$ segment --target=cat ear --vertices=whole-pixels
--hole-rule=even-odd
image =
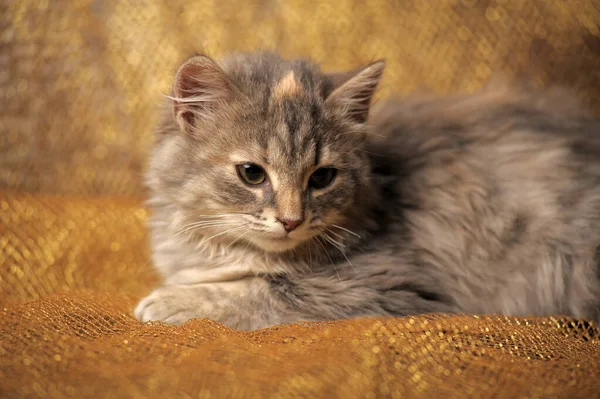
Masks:
[[[385,60],[379,60],[366,66],[354,71],[343,73],[339,73],[326,75],[327,83],[330,93],[327,93],[326,104],[340,109],[356,122],[363,123],[367,120],[371,100],[382,77],[385,66]]]
[[[223,70],[218,65],[215,61],[204,55],[196,55],[184,62],[175,75],[175,81],[173,89],[173,110],[174,116],[181,129],[187,131],[196,124],[198,120],[209,117],[225,102],[233,98],[234,94],[234,86]]]

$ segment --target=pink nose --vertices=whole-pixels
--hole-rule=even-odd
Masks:
[[[277,220],[282,223],[283,226],[286,232],[290,232],[297,228],[303,221],[302,219],[292,220],[294,219],[280,219],[278,218]]]

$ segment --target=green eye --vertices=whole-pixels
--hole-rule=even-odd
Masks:
[[[253,164],[243,164],[241,165],[237,165],[236,169],[239,176],[246,184],[253,185],[258,185],[264,182],[266,178],[266,174],[264,170],[260,166]]]
[[[322,189],[326,187],[332,183],[338,171],[334,168],[328,167],[324,167],[316,170],[311,176],[309,180],[309,186],[316,189]]]

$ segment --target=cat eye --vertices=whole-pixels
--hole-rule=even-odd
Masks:
[[[250,185],[258,185],[264,182],[266,178],[266,174],[264,170],[260,166],[253,164],[244,164],[236,166],[237,172],[240,178],[246,183]]]
[[[337,171],[335,168],[328,167],[324,167],[316,170],[311,176],[308,183],[310,187],[317,189],[322,189],[326,187],[332,183],[336,175]]]

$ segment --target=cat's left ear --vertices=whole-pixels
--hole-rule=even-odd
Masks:
[[[173,89],[173,112],[176,120],[183,131],[188,131],[202,119],[210,118],[212,113],[216,112],[225,103],[234,97],[234,86],[226,74],[216,62],[204,55],[195,55],[184,62],[177,71]]]
[[[338,74],[325,75],[331,89],[326,98],[325,104],[338,109],[356,122],[361,123],[366,122],[372,98],[381,79],[385,66],[385,60],[378,60],[366,66],[354,71]]]

